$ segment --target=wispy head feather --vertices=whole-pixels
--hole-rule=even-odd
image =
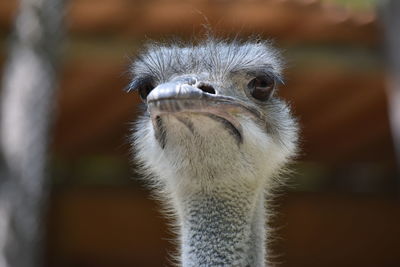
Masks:
[[[233,72],[268,72],[281,80],[282,60],[277,50],[271,46],[271,42],[261,40],[257,38],[252,38],[245,41],[238,39],[227,41],[210,37],[197,43],[188,44],[183,42],[168,44],[164,44],[152,43],[147,45],[144,50],[134,61],[130,69],[130,71],[134,78],[151,77],[157,83],[165,82],[177,75],[203,73],[205,72],[214,77],[219,78],[223,77]],[[132,83],[127,90],[134,88]]]

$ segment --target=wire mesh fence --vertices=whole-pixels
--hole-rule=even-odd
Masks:
[[[60,38],[62,34],[62,20],[63,0],[22,0],[20,4],[20,9],[15,22],[13,34],[10,41],[8,57],[5,68],[2,84],[0,132],[1,136],[1,166],[0,189],[0,266],[40,266],[39,257],[41,248],[40,244],[42,237],[41,216],[46,206],[47,189],[46,172],[46,155],[50,125],[52,119],[56,82],[56,70]]]

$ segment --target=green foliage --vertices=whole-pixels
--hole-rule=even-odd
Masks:
[[[359,10],[374,9],[378,2],[378,0],[323,0],[324,2],[329,3],[333,3],[338,4],[347,8],[357,10]]]

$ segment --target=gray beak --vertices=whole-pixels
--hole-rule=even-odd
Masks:
[[[197,87],[197,83],[192,83],[185,80],[180,80],[178,81],[168,82],[159,85],[151,91],[147,98],[147,102],[148,104],[155,101],[172,99],[170,100],[189,99],[199,99],[203,98],[206,94],[210,95]]]

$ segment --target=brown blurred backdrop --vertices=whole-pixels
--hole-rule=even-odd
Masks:
[[[387,74],[384,52],[383,32],[374,1],[260,0],[213,1],[203,0],[72,0],[67,3],[66,16],[67,34],[64,41],[59,90],[50,165],[52,190],[47,220],[46,257],[47,266],[117,267],[122,266],[170,266],[169,255],[174,252],[173,236],[168,231],[167,222],[129,162],[130,154],[127,139],[130,127],[139,113],[140,100],[136,94],[123,92],[130,76],[126,73],[130,60],[148,40],[167,40],[174,36],[187,40],[204,33],[204,24],[209,24],[217,36],[245,36],[256,34],[273,39],[287,60],[286,84],[279,93],[290,103],[302,126],[302,151],[295,165],[290,187],[284,188],[275,201],[277,215],[271,224],[275,226],[277,239],[271,244],[278,266],[400,266],[400,215],[399,188],[389,122],[385,79]],[[7,42],[17,7],[16,0],[0,1],[0,72],[7,56]]]

